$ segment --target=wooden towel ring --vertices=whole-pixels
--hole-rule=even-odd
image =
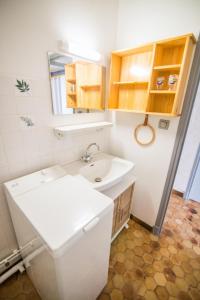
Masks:
[[[137,143],[142,146],[147,146],[153,143],[155,139],[156,135],[155,134],[155,129],[149,124],[148,123],[148,114],[146,114],[145,117],[145,119],[143,124],[139,124],[135,129],[134,132],[134,136]],[[146,143],[144,143],[140,141],[139,141],[138,137],[138,133],[141,128],[143,127],[146,126],[150,128],[152,133],[152,137],[151,140]]]

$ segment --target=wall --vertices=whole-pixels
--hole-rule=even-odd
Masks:
[[[144,0],[119,0],[117,46],[115,40],[118,1],[114,0],[50,0],[15,0],[0,0],[0,34],[1,38],[0,57],[1,66],[0,71],[0,183],[10,179],[56,163],[63,163],[77,159],[85,145],[94,140],[101,144],[102,149],[106,149],[108,145],[106,134],[77,136],[61,141],[56,140],[52,133],[52,126],[70,123],[101,120],[105,118],[105,114],[98,114],[64,117],[56,117],[52,115],[46,51],[57,49],[57,41],[63,39],[71,39],[88,45],[106,55],[115,48],[130,47],[142,43],[188,32],[198,33],[200,4],[199,0],[154,1]],[[136,186],[133,210],[134,214],[151,225],[154,223],[159,205],[178,123],[178,119],[172,119],[169,131],[162,131],[157,129],[157,138],[155,144],[148,148],[144,149],[135,144],[132,137],[132,130],[134,126],[143,120],[143,116],[126,113],[111,114],[109,118],[113,118],[115,125],[110,136],[110,151],[136,162],[136,170],[138,181]],[[16,247],[16,243],[5,200],[0,189],[0,258],[5,256]],[[14,87],[16,78],[28,80],[32,89],[31,97],[20,97]],[[18,118],[22,115],[30,116],[35,124],[34,128],[28,130]],[[157,128],[159,117],[151,117],[150,122]]]
[[[81,136],[77,135],[59,142],[53,134],[52,127],[63,124],[89,122],[105,119],[105,114],[101,113],[86,115],[61,117],[52,115],[50,89],[48,75],[47,50],[57,50],[57,41],[64,39],[71,39],[81,44],[85,44],[106,56],[114,48],[116,24],[117,1],[113,0],[107,1],[87,0],[83,1],[79,0],[28,0],[0,0],[0,34],[1,38],[0,57],[0,182],[0,259],[6,256],[16,247],[16,243],[11,222],[2,190],[2,182],[57,163],[66,163],[79,158],[81,153],[89,143],[95,141],[100,144],[102,150],[106,150],[108,142],[107,133],[93,133]],[[28,97],[18,93],[15,87],[16,79],[25,79],[30,84],[31,92]],[[19,116],[30,116],[36,126],[28,129],[21,120]]]
[[[200,117],[199,119],[200,113],[200,85],[199,85],[191,117],[186,137],[179,164],[174,184],[174,189],[184,193],[186,190],[194,162],[197,152],[200,141]]]
[[[150,122],[156,129],[156,142],[152,145],[146,148],[140,147],[134,142],[133,135],[133,129],[139,123],[143,122],[144,116],[135,114],[123,113],[119,113],[109,116],[115,119],[115,126],[112,130],[111,135],[111,151],[117,155],[120,155],[136,163],[136,174],[138,178],[134,194],[134,201],[132,211],[135,216],[152,226],[154,225],[159,207],[174,143],[179,119],[173,117],[168,131],[158,129],[158,125],[159,117],[150,117]],[[117,49],[130,47],[160,39],[161,39],[190,32],[194,32],[197,36],[199,29],[199,21],[200,1],[190,0],[163,1],[155,0],[151,1],[145,0],[120,0],[119,3],[117,40]]]
[[[200,30],[200,24],[199,20],[200,14],[200,0],[172,0],[164,1],[154,0],[150,1],[146,0],[119,0],[118,24],[117,39],[117,48],[124,48],[142,44],[173,36],[192,32],[196,35],[198,35]]]

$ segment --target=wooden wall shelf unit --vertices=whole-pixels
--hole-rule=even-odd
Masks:
[[[78,108],[87,109],[104,110],[104,79],[105,73],[103,67],[97,64],[84,61],[78,61],[72,64],[66,64],[65,67],[66,87],[67,93],[66,97],[67,101],[67,108]]]
[[[195,46],[196,40],[193,34],[187,34],[185,35],[151,43],[140,47],[112,52],[111,57],[109,95],[108,108],[123,111],[135,112],[149,114],[172,116],[177,116],[181,114],[186,87]],[[172,91],[168,85],[168,79],[170,75],[176,75],[178,79],[175,87]],[[160,89],[157,89],[157,78],[164,77],[164,83]]]

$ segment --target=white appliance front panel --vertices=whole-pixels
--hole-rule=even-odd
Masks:
[[[63,256],[56,259],[56,270],[58,281],[59,289],[61,292],[61,300],[95,300],[104,288],[107,282],[108,274],[111,239],[113,209],[111,209],[100,216],[100,221],[89,231],[88,231],[82,236],[67,250]]]

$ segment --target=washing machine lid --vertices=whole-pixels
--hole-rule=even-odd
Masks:
[[[66,171],[60,166],[58,165],[54,165],[54,166],[47,168],[41,170],[12,180],[5,183],[4,184],[11,197],[16,197],[14,196],[20,195],[29,191],[37,188],[47,183],[55,180],[66,175]]]
[[[113,201],[108,197],[93,189],[89,186],[70,175],[67,175],[63,177],[51,182],[42,185],[38,188],[16,196],[13,199],[17,205],[52,252],[56,255],[62,247],[68,243],[72,239],[81,232],[84,234],[84,227],[98,216],[105,210],[113,208]]]

